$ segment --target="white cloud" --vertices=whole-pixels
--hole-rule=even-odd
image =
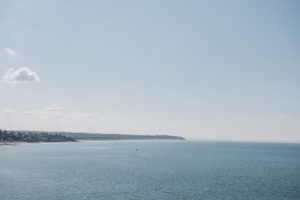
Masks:
[[[98,112],[82,112],[74,110],[72,111],[68,111],[63,107],[55,104],[51,104],[42,109],[31,110],[19,111],[9,108],[1,110],[0,111],[0,117],[14,116],[19,118],[20,119],[34,119],[35,121],[47,119],[52,119],[61,120],[65,122],[70,121],[86,121],[84,122],[90,121],[97,122],[106,120],[102,114]],[[115,116],[111,117],[106,116],[106,118],[109,118],[111,122],[112,121],[118,121],[123,120],[123,118],[119,116]]]
[[[95,119],[102,120],[103,118],[102,114],[100,113],[82,113],[78,111],[74,111],[72,112],[67,114],[66,117],[70,119],[88,119],[90,120]]]
[[[52,105],[47,106],[43,109],[35,110],[29,110],[18,113],[17,111],[10,109],[6,109],[2,111],[2,114],[11,113],[15,114],[19,114],[25,117],[29,117],[46,118],[52,118],[54,117],[64,119],[72,120],[76,119],[95,120],[102,120],[102,114],[95,112],[97,113],[85,113],[77,111],[72,111],[67,112],[64,108],[64,107],[54,104],[50,104]]]
[[[286,113],[280,113],[279,115],[281,119],[289,119],[289,115]]]
[[[51,104],[43,109],[37,110],[30,110],[19,113],[23,116],[28,117],[36,117],[41,119],[56,118],[61,118],[66,116],[68,114],[64,112],[63,113],[64,108],[55,104]]]
[[[99,113],[88,113],[84,115],[86,116],[85,117],[89,118],[90,119],[96,118],[100,118],[103,116]]]
[[[62,111],[64,108],[55,104],[52,104],[46,107],[47,112],[48,111]]]
[[[13,49],[9,48],[4,48],[4,50],[9,56],[13,57],[17,56],[16,50],[15,52]]]
[[[32,116],[37,115],[41,112],[37,111],[25,111],[21,113],[22,115],[27,116]]]
[[[159,128],[159,124],[147,121],[148,122],[144,122],[139,119],[130,118],[124,116],[107,114],[102,114],[94,111],[92,112],[83,112],[71,110],[67,110],[60,106],[55,104],[52,104],[41,109],[26,110],[20,111],[15,110],[11,109],[0,110],[0,128],[4,129],[25,130],[34,130],[57,131],[91,132],[132,132],[141,133],[146,130],[149,132],[158,132]]]
[[[29,68],[23,67],[15,70],[12,68],[8,69],[6,73],[2,79],[2,81],[10,83],[25,82],[39,82],[39,78],[36,72],[31,71]]]
[[[4,109],[0,111],[1,114],[7,116],[11,116],[17,113],[14,109],[6,108],[8,109]]]
[[[83,117],[82,113],[78,111],[72,111],[72,112],[67,114],[66,117],[69,119],[79,119]]]

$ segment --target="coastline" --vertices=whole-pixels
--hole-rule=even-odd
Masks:
[[[14,145],[29,144],[39,144],[54,143],[64,143],[73,142],[71,143],[76,142],[81,142],[79,141],[63,141],[57,142],[59,141],[49,142],[40,141],[38,142],[25,142],[21,141],[13,142],[2,142],[1,140],[0,145],[1,146],[10,145]]]
[[[0,142],[0,146],[9,145],[17,145],[21,143],[26,143],[24,142]]]

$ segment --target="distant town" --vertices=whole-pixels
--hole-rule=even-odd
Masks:
[[[62,132],[56,132],[34,131],[27,131],[5,130],[0,130],[0,143],[24,142],[32,143],[41,142],[76,142],[82,140],[185,140],[185,138],[176,136],[166,135],[142,135],[120,134],[108,134],[84,133]]]

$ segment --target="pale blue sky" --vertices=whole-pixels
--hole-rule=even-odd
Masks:
[[[13,129],[101,132],[143,133],[147,134],[166,133],[198,139],[287,140],[300,140],[300,4],[298,0],[248,1],[119,1],[30,1],[0,0],[0,76],[4,79],[8,69],[26,67],[38,76],[40,82],[32,81],[25,83],[1,81],[0,86],[0,109],[2,113],[0,117],[0,128]],[[10,55],[5,48],[13,50],[17,55]],[[56,106],[58,109],[48,109]]]

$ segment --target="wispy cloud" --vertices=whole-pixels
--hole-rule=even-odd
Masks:
[[[15,70],[12,68],[8,69],[6,73],[2,79],[2,81],[10,83],[27,82],[39,82],[39,78],[36,72],[30,70],[29,68],[24,67]]]
[[[9,56],[13,57],[17,56],[17,52],[10,48],[4,48],[4,50]]]
[[[8,108],[6,109],[4,109],[0,111],[1,114],[5,116],[11,116],[17,113],[14,109]]]
[[[40,118],[50,118],[54,117],[68,119],[102,119],[102,114],[95,112],[89,113],[85,113],[77,111],[73,111],[69,112],[65,111],[64,107],[54,104],[50,104],[52,105],[47,106],[43,109],[33,110],[29,110],[21,112],[19,112],[11,108],[0,110],[0,115],[17,115],[21,117],[24,116],[26,117],[33,116]]]
[[[100,113],[94,112],[90,112],[70,111],[65,109],[61,106],[54,104],[49,105],[44,108],[20,111],[10,108],[4,109],[0,109],[0,128],[7,129],[35,130],[55,130],[59,131],[66,130],[80,131],[89,130],[95,130],[96,128],[100,128],[108,124],[113,123],[108,120],[104,119]]]
[[[281,119],[289,119],[289,114],[285,113],[280,113],[279,115]]]
[[[57,131],[94,132],[133,132],[140,133],[146,130],[149,132],[157,132],[160,128],[160,124],[156,122],[146,122],[126,116],[114,115],[108,113],[104,114],[95,111],[89,112],[84,112],[73,110],[68,110],[68,109],[56,104],[52,104],[40,109],[36,109],[19,111],[14,109],[8,109],[0,110],[0,128],[4,129],[25,130],[34,130]]]
[[[52,104],[46,107],[47,112],[48,111],[62,111],[64,108],[55,104]]]

